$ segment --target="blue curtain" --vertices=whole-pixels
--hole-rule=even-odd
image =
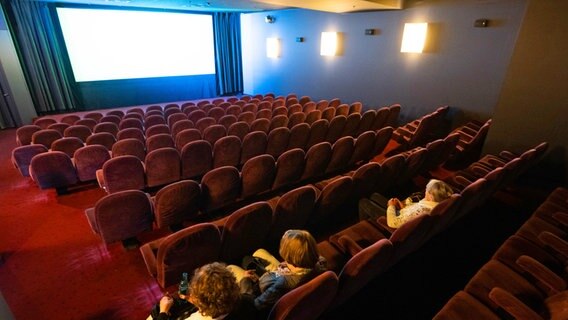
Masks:
[[[242,61],[241,40],[240,14],[232,12],[215,12],[213,16],[214,32],[215,36],[216,70],[217,93],[219,96],[228,95],[233,95],[242,93],[243,89]]]
[[[8,22],[14,34],[14,39],[22,65],[24,73],[37,113],[41,114],[62,112],[75,110],[80,97],[77,93],[77,89],[73,87],[74,80],[69,66],[65,59],[66,53],[57,38],[51,12],[55,5],[39,1],[19,0],[8,1],[9,6],[3,3],[8,14]]]

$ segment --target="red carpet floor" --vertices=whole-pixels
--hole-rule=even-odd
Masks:
[[[0,230],[0,252],[2,256],[0,267],[0,289],[16,319],[145,319],[153,303],[161,296],[160,288],[147,271],[141,255],[137,249],[126,251],[120,243],[106,246],[91,230],[84,214],[85,209],[93,206],[105,193],[94,184],[84,190],[57,197],[54,190],[41,190],[28,178],[23,178],[10,162],[11,150],[16,146],[14,129],[0,131]]]

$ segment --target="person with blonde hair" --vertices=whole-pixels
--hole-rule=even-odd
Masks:
[[[376,219],[381,216],[386,216],[388,226],[392,228],[397,228],[406,222],[422,214],[428,213],[440,202],[450,197],[453,193],[452,188],[443,181],[435,179],[431,179],[426,186],[424,193],[420,192],[414,193],[409,197],[402,201],[397,198],[388,199],[382,195],[374,192],[369,198],[364,198],[359,200],[359,216],[360,220],[369,219]]]
[[[279,250],[279,254],[283,261],[282,263],[265,249],[258,249],[252,256],[265,261],[265,272],[262,274],[256,274],[254,270],[245,270],[239,266],[229,265],[228,267],[235,275],[240,286],[242,294],[254,297],[254,304],[257,309],[261,311],[268,312],[278,299],[289,291],[310,280],[324,269],[323,262],[318,253],[316,241],[308,231],[291,229],[285,232],[280,242]]]
[[[431,179],[426,186],[425,191],[424,198],[417,202],[401,201],[397,198],[392,198],[388,200],[388,206],[386,211],[387,223],[390,228],[397,228],[399,227],[408,221],[421,215],[429,213],[438,203],[450,197],[454,193],[451,187],[443,181],[435,179]]]

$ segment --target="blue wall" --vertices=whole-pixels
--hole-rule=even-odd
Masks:
[[[432,111],[439,105],[450,105],[454,111],[459,110],[453,119],[473,118],[484,119],[492,115],[499,96],[502,84],[523,18],[527,2],[513,0],[494,2],[440,0],[428,2],[420,1],[403,10],[339,14],[297,9],[261,13],[243,14],[242,19],[245,93],[263,93],[269,91],[279,94],[295,93],[310,96],[314,99],[328,99],[337,97],[346,102],[362,101],[365,107],[375,107],[396,103],[402,104],[401,121],[412,119]],[[399,53],[403,27],[406,22],[429,22],[428,46],[426,52],[419,54]],[[340,56],[324,57],[318,55],[321,31],[336,31],[341,33],[344,51]],[[279,58],[271,59],[266,57],[265,42],[268,37],[280,38],[282,50]],[[490,19],[489,28],[473,28],[474,21],[481,18]],[[264,18],[267,14],[274,15],[277,21],[272,24],[265,23]],[[364,29],[375,29],[377,35],[369,36],[364,34]],[[295,37],[305,37],[305,42],[295,42]]]

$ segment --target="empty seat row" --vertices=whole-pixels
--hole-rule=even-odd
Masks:
[[[55,140],[65,137],[75,137],[88,144],[103,144],[110,150],[114,141],[129,138],[136,138],[147,144],[146,139],[159,134],[163,135],[170,134],[171,138],[152,139],[160,142],[155,143],[156,147],[172,145],[165,140],[173,140],[180,151],[184,144],[198,138],[206,139],[213,145],[216,139],[226,135],[236,135],[242,140],[249,131],[263,131],[267,134],[275,128],[284,127],[291,128],[297,124],[304,123],[310,125],[321,119],[318,110],[310,120],[302,113],[297,114],[290,118],[284,115],[278,116],[271,119],[262,118],[256,119],[250,118],[250,123],[230,115],[221,117],[218,122],[208,117],[199,120],[195,123],[181,114],[172,115],[171,117],[182,116],[175,121],[171,121],[169,125],[158,123],[148,128],[144,132],[142,123],[135,119],[126,119],[119,123],[123,126],[110,122],[102,122],[95,125],[93,129],[83,125],[54,124],[50,129],[42,129],[38,126],[34,125],[23,126],[17,130],[18,145],[42,144],[49,149]],[[341,116],[332,123],[332,129],[327,140],[332,142],[344,133],[355,136],[367,130],[381,127],[386,122],[381,118],[374,119],[383,113],[377,113],[373,110],[369,110],[362,117],[358,114],[351,115],[347,118]],[[180,132],[189,129],[197,129],[186,131],[178,137]],[[148,146],[148,152],[153,150],[153,146]],[[116,139],[111,138],[107,133],[112,134]],[[125,122],[131,122],[128,126]],[[59,129],[53,129],[57,125]]]
[[[470,319],[474,318],[493,319],[513,318],[518,319],[565,319],[568,315],[567,307],[568,293],[566,282],[568,275],[567,269],[568,227],[568,188],[556,187],[525,223],[498,248],[489,261],[480,268],[463,289],[454,294],[434,317],[434,319]]]
[[[445,166],[453,170],[462,169],[478,159],[480,156],[484,142],[492,123],[492,119],[489,119],[484,122],[471,121],[453,130],[456,133],[460,135],[460,138],[457,147],[450,160]]]
[[[145,107],[146,111],[141,107],[135,107],[124,110],[112,110],[105,113],[99,112],[89,112],[83,115],[73,114],[64,115],[59,121],[52,117],[41,117],[34,120],[33,125],[45,130],[50,126],[55,129],[60,129],[61,132],[65,128],[59,128],[65,125],[84,125],[93,130],[95,125],[101,122],[115,122],[118,126],[118,122],[124,118],[136,118],[143,121],[152,116],[159,116],[167,121],[169,116],[175,113],[183,113],[183,109],[192,106],[197,106],[201,107],[207,105],[214,107],[219,107],[224,105],[224,108],[228,107],[231,103],[239,101],[244,102],[240,106],[251,101],[250,97],[243,97],[243,100],[233,97],[226,100],[222,98],[217,98],[210,102],[209,100],[203,100],[197,103],[190,102],[182,104],[182,108],[176,103],[167,103],[163,109],[160,105],[153,105]],[[29,144],[25,136],[22,140],[19,135],[17,139],[18,145],[24,145]],[[310,100],[309,97],[303,97],[303,104]],[[160,121],[159,119],[155,118],[151,120]],[[268,98],[273,98],[273,96],[265,96]],[[289,97],[295,97],[294,94]],[[32,130],[31,126],[28,130]]]
[[[334,143],[339,137],[357,135],[362,130],[369,127],[371,120],[382,120],[375,116],[374,110],[370,110],[361,118],[358,113],[351,115],[347,118],[343,116],[336,116],[329,125],[327,120],[321,119],[310,126],[306,123],[301,123],[295,126],[291,130],[286,127],[277,127],[267,135],[262,131],[249,132],[249,126],[241,122],[236,122],[225,132],[224,127],[214,125],[206,129],[203,136],[195,129],[185,129],[178,133],[175,143],[167,133],[157,133],[144,140],[141,130],[134,128],[129,128],[118,131],[118,142],[109,133],[99,132],[86,137],[87,145],[100,144],[111,150],[113,157],[121,155],[133,155],[142,160],[146,159],[146,154],[156,149],[176,146],[183,155],[183,149],[187,144],[206,138],[199,145],[206,141],[210,144],[211,152],[215,155],[224,154],[238,161],[236,165],[241,165],[253,156],[260,154],[267,153],[277,158],[282,152],[295,148],[300,148],[306,150],[313,145],[323,141]],[[55,131],[46,129],[36,132],[34,136],[46,131],[47,135],[42,136],[41,144],[45,146],[58,145],[51,150],[63,151],[72,157],[74,152],[82,144],[76,139],[69,139],[63,138]],[[22,175],[26,176],[31,157],[27,150],[33,149],[31,155],[35,154],[36,148],[28,146],[21,146],[13,150],[13,154],[24,154],[24,156],[13,156],[14,160],[22,159],[22,164],[18,165],[19,160],[13,163],[22,170]],[[211,165],[206,165],[205,168],[212,168],[231,161],[209,156],[201,160],[218,159]],[[242,136],[242,144],[234,138],[228,138],[227,134]],[[143,142],[132,141],[134,138]],[[216,144],[220,138],[225,138]],[[241,147],[235,148],[240,143]],[[204,174],[198,170],[198,174]]]
[[[264,152],[266,144],[252,143],[248,149],[234,136],[224,137],[216,143],[217,148],[212,148],[208,142],[200,140],[187,144],[179,154],[175,148],[163,148],[147,153],[144,164],[136,157],[126,155],[112,158],[104,164],[98,175],[99,183],[109,193],[127,189],[142,189],[159,186],[183,179],[202,180],[222,167],[231,167],[243,179],[257,179],[250,186],[255,188],[251,190],[243,186],[243,197],[278,189],[286,185],[321,177],[348,169],[358,164],[369,160],[373,153],[381,150],[393,129],[389,127],[381,130],[376,134],[372,131],[368,131],[357,138],[345,137],[339,140],[333,145],[328,142],[317,143],[305,151],[299,148],[294,148],[284,151],[277,158]],[[264,148],[259,150],[259,145]]]
[[[447,134],[447,132],[443,132],[445,125],[446,117],[449,111],[449,106],[441,106],[434,111],[404,125],[397,127],[393,134],[393,146],[389,148],[389,154],[393,154],[414,148],[415,147],[422,146],[431,141]]]
[[[247,160],[256,155],[266,153],[276,157],[285,151],[295,148],[307,149],[321,141],[336,141],[339,137],[355,135],[361,130],[369,126],[373,120],[375,124],[383,121],[384,117],[375,117],[375,111],[369,110],[361,119],[357,113],[348,118],[341,116],[335,117],[329,126],[327,120],[321,119],[309,126],[305,123],[300,124],[289,130],[283,127],[268,135],[261,131],[249,133],[243,137],[242,148],[229,148],[238,144],[234,138],[222,139],[217,149],[222,151],[215,152],[216,139],[224,137],[224,131],[216,135],[213,126],[207,131],[212,133],[209,140],[211,155],[199,160],[203,162],[209,159],[213,160],[212,155],[235,153],[239,153],[238,165],[242,165]],[[96,133],[86,138],[88,144],[102,144],[107,148],[111,148],[113,156],[131,154],[142,160],[146,159],[147,150],[153,151],[155,149],[165,147],[172,147],[172,139],[166,134],[156,134],[147,139],[145,145],[129,140],[136,139],[141,140],[139,129],[128,128],[119,131],[120,139],[118,144],[107,134],[103,132]],[[35,147],[23,146],[15,149],[13,158],[15,166],[19,168],[24,176],[28,175],[28,167],[31,162],[31,157],[38,152]],[[183,147],[193,140],[197,140],[200,135],[187,135],[191,129],[186,129],[180,132],[177,146],[184,155]],[[72,143],[74,139],[64,139],[60,144],[62,148],[56,150],[60,150],[72,156],[75,150],[80,147],[80,143]],[[52,135],[44,139],[44,146],[61,139],[60,135],[54,130],[45,129],[35,133],[36,135],[45,131]],[[207,169],[223,164],[228,162],[216,157],[217,160],[213,164],[202,166]],[[196,145],[204,145],[204,141],[197,143],[187,149],[196,148]],[[200,170],[192,170],[199,175],[205,174]],[[189,174],[185,178],[194,177]],[[228,146],[227,150],[221,146]],[[231,158],[236,159],[233,154]]]

